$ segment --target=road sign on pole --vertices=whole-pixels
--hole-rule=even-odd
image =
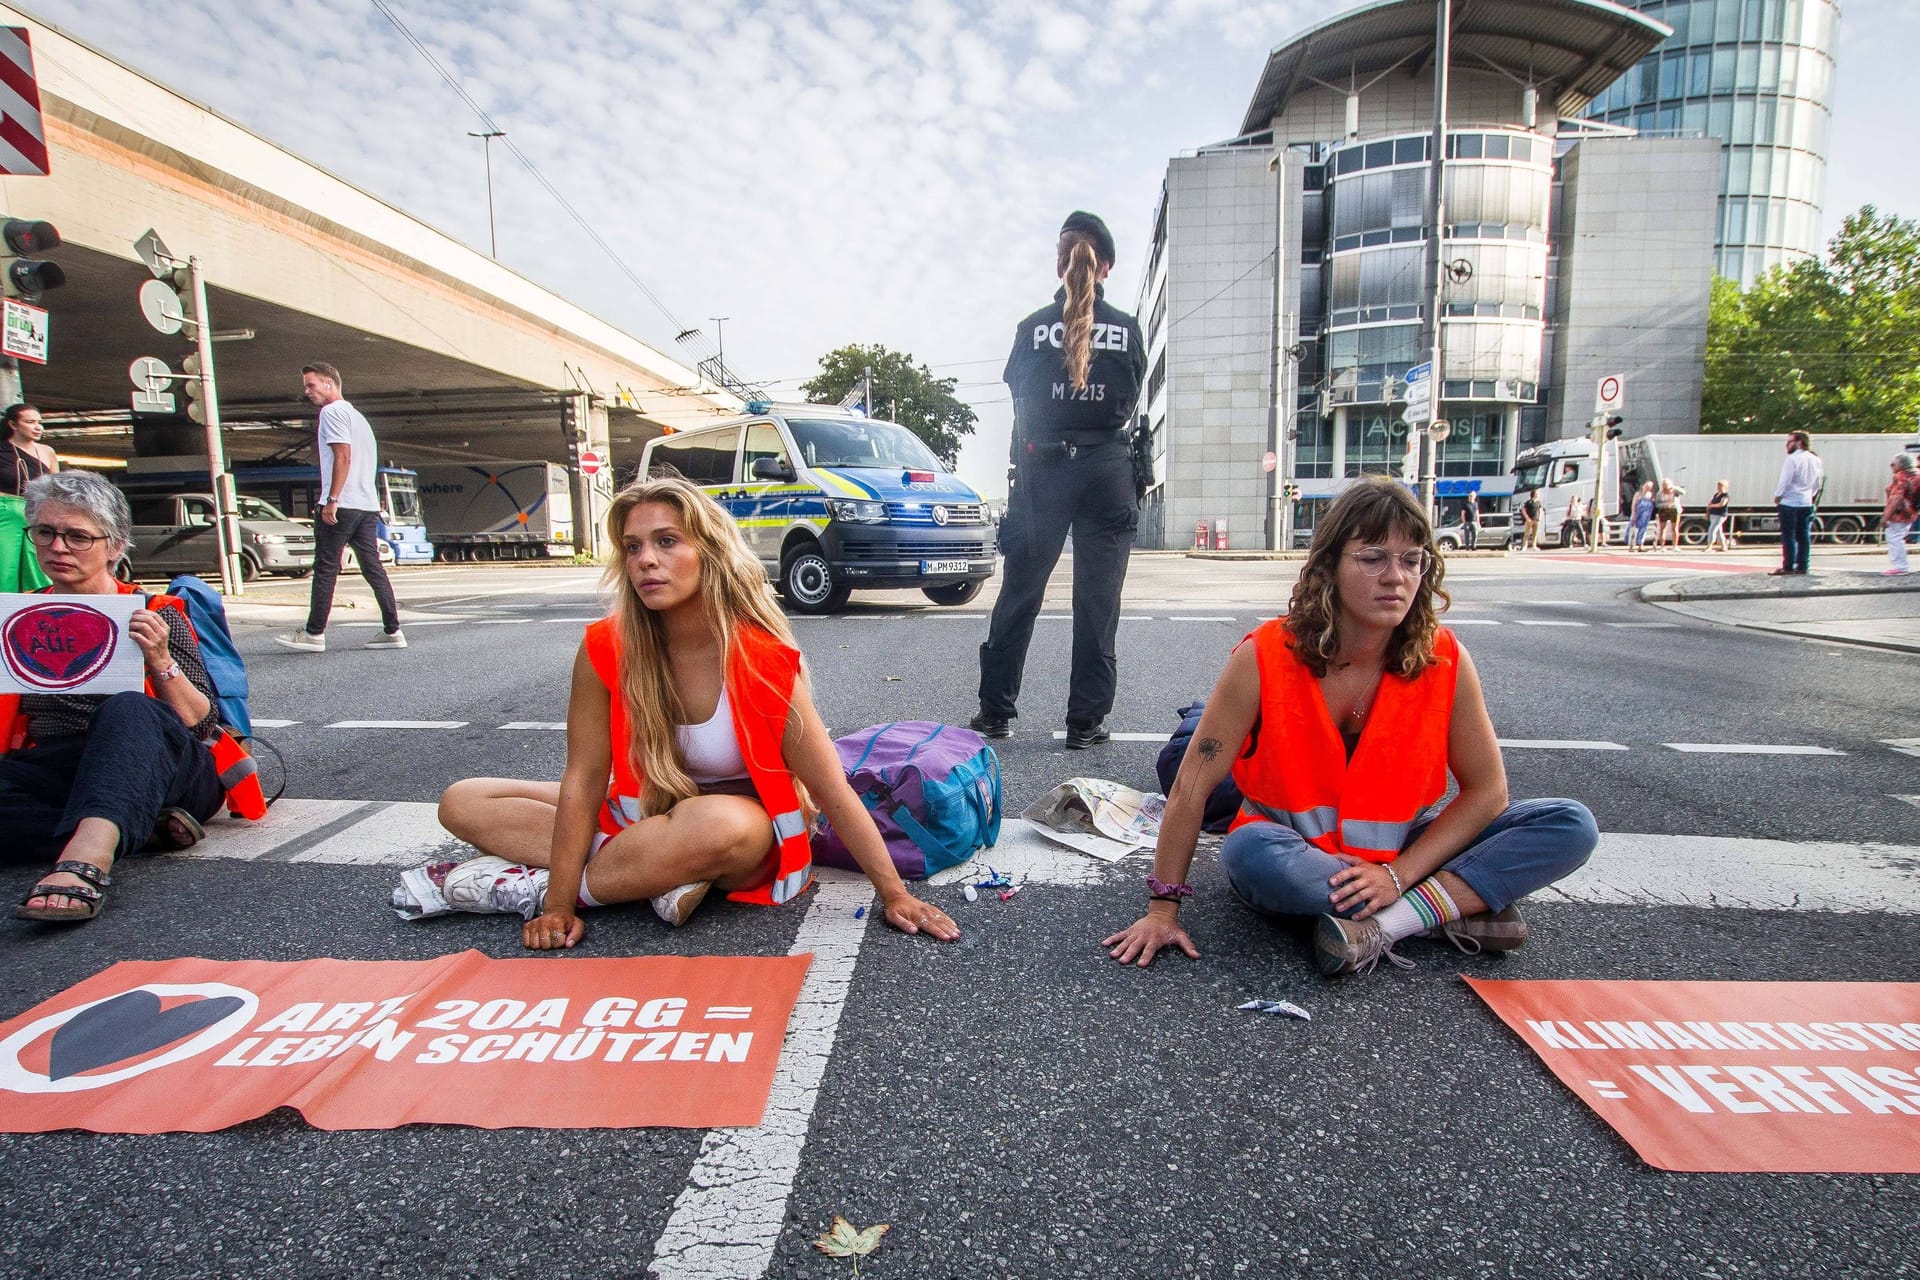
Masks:
[[[1425,424],[1432,418],[1432,366],[1430,362],[1412,366],[1406,374],[1406,420],[1409,424],[1417,426]]]
[[[134,250],[156,279],[164,278],[176,262],[154,230],[150,228],[134,242]]]
[[[1625,390],[1624,375],[1610,374],[1598,379],[1596,401],[1596,413],[1616,412],[1623,406]]]
[[[579,471],[584,476],[591,477],[597,475],[601,469],[603,460],[598,452],[590,449],[582,449],[579,454]]]

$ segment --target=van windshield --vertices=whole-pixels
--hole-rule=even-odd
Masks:
[[[268,521],[286,521],[287,517],[273,504],[261,499],[246,495],[239,495],[238,499],[239,515],[241,519]]]
[[[855,420],[826,420],[788,419],[788,425],[808,466],[898,468],[943,472],[947,470],[923,442],[902,427],[890,423]]]

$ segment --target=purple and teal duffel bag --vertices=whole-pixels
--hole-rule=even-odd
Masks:
[[[835,746],[851,786],[872,815],[900,876],[916,880],[969,860],[979,848],[997,843],[1002,814],[1001,777],[996,755],[979,735],[965,728],[931,722],[898,722],[873,726],[836,739]],[[816,861],[829,866],[859,869],[849,850],[823,818],[811,842]]]

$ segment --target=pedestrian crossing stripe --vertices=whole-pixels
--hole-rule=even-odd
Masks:
[[[1531,901],[1920,915],[1920,847],[1868,842],[1801,841],[1647,833],[1603,832],[1595,855],[1581,871],[1534,895]],[[398,868],[474,855],[474,850],[441,828],[434,803],[283,799],[257,824],[223,816],[207,823],[207,839],[173,858]],[[1089,887],[1121,880],[1133,885],[1150,855],[1148,850],[1118,864],[1101,863],[1051,843],[1022,821],[1009,821],[998,843],[972,863],[944,871],[927,882],[936,892],[967,878],[988,862],[1023,883]]]

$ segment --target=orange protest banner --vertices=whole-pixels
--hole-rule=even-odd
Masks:
[[[1920,1173],[1920,984],[1552,981],[1482,981],[1468,978],[1471,987],[1534,1050],[1551,1070],[1653,1166],[1674,1171],[1742,1172]]]
[[[290,1105],[322,1129],[388,1128],[415,1122],[485,1127],[730,1127],[759,1125],[791,1012],[812,956],[495,960],[470,951],[430,961],[121,962],[0,1026],[0,1131],[39,1132],[71,1128],[124,1133],[218,1130]]]

